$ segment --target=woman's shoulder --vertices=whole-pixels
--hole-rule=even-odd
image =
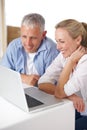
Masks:
[[[84,55],[83,55],[79,61],[79,63],[86,62],[87,62],[87,54],[86,54]]]

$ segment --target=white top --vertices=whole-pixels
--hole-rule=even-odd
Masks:
[[[87,115],[87,54],[85,54],[79,61],[73,72],[73,74],[72,72],[68,81],[64,86],[64,90],[67,96],[69,96],[79,91],[80,91],[85,102],[86,107],[86,111],[83,113],[81,113]],[[68,58],[66,60],[61,53],[55,58],[55,59],[51,65],[50,65],[46,71],[46,72],[39,80],[38,84],[42,83],[46,83],[48,82],[54,84],[57,82],[61,72],[64,67],[66,62]]]
[[[38,73],[36,69],[33,61],[36,54],[37,53],[28,53],[27,57],[27,61],[26,72],[28,74],[37,74],[38,76]]]

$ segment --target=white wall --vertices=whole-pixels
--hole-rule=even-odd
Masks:
[[[0,59],[2,57],[3,53],[4,49],[5,51],[7,40],[7,38],[6,31],[7,33],[6,29],[5,16],[5,9],[4,8],[5,4],[5,0],[0,0]]]
[[[7,25],[20,26],[22,18],[25,14],[33,12],[36,12],[41,14],[45,17],[46,21],[46,30],[49,32],[47,33],[53,40],[54,38],[54,27],[56,23],[64,19],[71,18],[72,18],[82,21],[86,22],[87,20],[87,6],[86,2],[87,0],[6,0],[6,23]]]

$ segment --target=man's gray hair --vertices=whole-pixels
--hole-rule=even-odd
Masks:
[[[25,15],[21,23],[21,27],[22,25],[27,26],[33,26],[31,27],[39,26],[41,31],[44,31],[45,27],[45,20],[43,16],[39,14],[35,13],[32,13]]]

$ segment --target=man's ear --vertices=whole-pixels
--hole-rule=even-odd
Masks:
[[[46,36],[47,32],[48,31],[44,31],[42,37],[43,35],[43,38]]]

